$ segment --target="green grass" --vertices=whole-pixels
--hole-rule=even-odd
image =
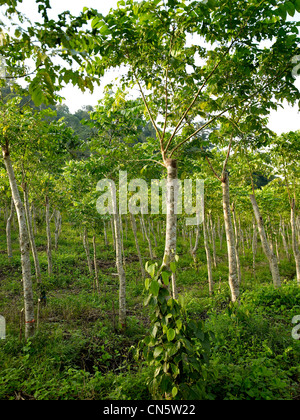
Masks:
[[[16,231],[13,232],[14,256],[10,262],[3,251],[0,255],[0,313],[7,319],[7,339],[0,342],[0,399],[46,399],[50,400],[69,399],[120,399],[129,400],[151,399],[147,386],[147,379],[153,372],[140,360],[135,360],[133,350],[142,338],[150,332],[149,309],[143,305],[145,294],[135,253],[134,242],[130,232],[125,242],[128,320],[126,333],[122,334],[118,331],[118,277],[111,275],[116,273],[113,247],[105,248],[102,238],[98,238],[97,255],[100,268],[100,293],[96,295],[93,290],[93,279],[89,276],[85,254],[78,232],[65,223],[58,250],[53,252],[54,274],[49,278],[47,274],[46,238],[44,232],[39,232],[36,237],[43,276],[43,286],[47,293],[47,306],[40,308],[39,331],[28,343],[20,338],[20,312],[23,307],[20,257]],[[274,290],[268,265],[260,249],[257,259],[257,272],[255,280],[252,271],[252,253],[246,249],[245,256],[241,256],[243,275],[240,305],[231,305],[225,244],[221,252],[217,243],[217,269],[213,269],[215,292],[214,297],[209,297],[205,253],[201,243],[198,253],[198,261],[196,269],[189,253],[189,246],[180,236],[178,247],[180,258],[177,278],[179,291],[184,296],[187,314],[191,318],[204,321],[206,329],[212,331],[215,337],[211,344],[211,357],[206,384],[207,397],[212,400],[299,399],[300,357],[300,343],[291,337],[293,315],[300,315],[300,291],[294,280],[296,271],[292,262],[282,259],[280,269],[284,284],[281,290]],[[147,244],[139,235],[142,252],[146,262],[149,255]],[[157,254],[160,258],[163,251],[163,238],[160,234]],[[39,296],[39,289],[34,281],[34,296],[36,303]],[[0,235],[1,243],[6,244],[3,226]]]

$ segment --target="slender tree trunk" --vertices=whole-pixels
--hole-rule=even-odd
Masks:
[[[145,222],[143,215],[142,213],[140,217],[140,222],[143,230],[144,232],[145,237],[148,244],[149,250],[149,255],[151,260],[155,259],[154,258],[153,250],[152,248],[151,239],[149,235],[146,227]]]
[[[94,290],[98,292],[96,293],[99,293],[99,277],[97,261],[97,253],[96,242],[96,238],[94,234],[93,237],[93,244],[94,262],[94,269],[95,275]]]
[[[58,248],[58,244],[59,238],[61,231],[61,227],[62,221],[61,214],[59,210],[55,210],[54,218],[55,224],[55,249],[57,252]]]
[[[211,215],[210,216],[209,220],[210,224],[211,236],[212,240],[213,258],[214,267],[217,268],[217,264],[216,249],[216,243],[215,238],[216,240],[216,234],[215,227],[213,223],[213,221]]]
[[[170,263],[174,262],[176,254],[177,238],[177,216],[176,212],[177,198],[177,188],[176,184],[177,178],[177,161],[170,159],[166,159],[165,163],[167,168],[167,207],[166,230],[166,234],[165,249],[163,261],[163,265],[170,271]],[[176,279],[175,272],[172,275],[172,292],[173,298],[177,299],[177,294]]]
[[[198,224],[196,232],[196,236],[194,248],[191,243],[191,255],[192,255],[195,266],[197,266],[197,252],[199,244],[200,232],[200,224]]]
[[[132,229],[134,235],[137,253],[138,258],[139,260],[141,271],[142,277],[144,281],[145,278],[145,271],[142,257],[138,241],[137,232],[137,228],[136,221],[134,215],[130,213],[130,214]]]
[[[279,288],[281,286],[281,282],[279,270],[278,263],[276,256],[272,251],[269,243],[268,242],[266,234],[262,217],[254,195],[251,195],[250,198],[253,208],[258,227],[259,232],[264,252],[269,262],[270,268],[272,274],[273,282],[275,288]]]
[[[255,279],[256,277],[256,259],[257,251],[258,237],[257,226],[254,217],[253,222],[253,236],[252,245],[253,263],[253,275]]]
[[[238,278],[237,267],[236,253],[235,244],[235,239],[231,216],[230,203],[229,177],[227,172],[225,172],[222,182],[223,192],[223,209],[224,213],[225,229],[227,241],[228,256],[229,268],[229,283],[231,291],[231,297],[233,302],[238,301],[240,295]]]
[[[27,339],[34,335],[35,328],[34,309],[34,305],[31,274],[30,251],[30,245],[27,228],[25,211],[19,192],[13,168],[8,150],[3,149],[3,155],[5,167],[7,171],[11,190],[17,215],[19,228],[19,233],[21,254],[22,276],[24,294],[25,324],[25,338]]]
[[[232,210],[234,226],[235,236],[235,247],[236,253],[237,267],[238,279],[240,285],[242,280],[241,271],[241,267],[239,253],[239,236],[238,231],[236,214],[235,209],[235,205],[233,204]]]
[[[151,220],[149,220],[149,224],[150,230],[153,236],[154,240],[155,247],[157,248],[158,244],[157,242],[157,238],[154,230],[153,225],[151,222]]]
[[[210,253],[208,237],[207,233],[207,229],[205,217],[204,215],[203,225],[203,229],[204,243],[206,253],[207,261],[208,277],[209,289],[209,293],[211,297],[213,294],[213,289],[214,283],[213,285],[212,266],[211,253]]]
[[[40,284],[41,282],[41,272],[39,260],[35,241],[32,224],[32,220],[30,208],[29,203],[27,185],[23,184],[24,199],[24,203],[27,221],[28,230],[30,243],[34,262],[36,278],[37,283]]]
[[[284,223],[282,223],[280,228],[280,232],[282,237],[283,244],[287,259],[290,261],[290,256],[288,247],[285,234],[285,230]]]
[[[32,203],[31,208],[32,221],[33,227],[33,232],[35,236],[37,235],[37,231],[36,218],[36,210],[34,205]]]
[[[295,199],[292,200],[291,211],[291,217],[292,237],[292,243],[293,251],[295,259],[296,267],[297,281],[300,286],[300,254],[297,239],[296,229],[296,225],[295,208],[296,208]]]
[[[83,234],[83,245],[85,250],[87,261],[89,272],[90,275],[93,276],[93,271],[91,259],[90,254],[90,248],[89,246],[87,229],[88,228],[84,227]]]
[[[114,220],[112,217],[110,221],[111,223],[111,229],[112,233],[113,245],[114,251],[116,251],[116,242],[115,235]]]
[[[109,244],[108,239],[106,226],[106,222],[104,221],[103,220],[104,234],[105,247],[108,247]]]
[[[11,231],[12,221],[14,214],[15,210],[14,201],[12,197],[11,200],[11,209],[9,217],[7,218],[6,225],[6,232],[7,246],[7,250],[8,258],[12,258],[12,250]]]
[[[50,217],[50,205],[49,198],[50,197],[46,196],[45,205],[46,203],[46,224],[47,244],[47,248],[48,268],[48,275],[51,276],[53,272],[52,253],[52,243],[51,236]]]
[[[122,242],[120,225],[120,221],[117,204],[116,197],[116,192],[112,184],[111,189],[113,208],[114,213],[113,216],[115,234],[116,256],[116,263],[119,279],[119,322],[123,332],[126,328],[126,276],[122,260]]]

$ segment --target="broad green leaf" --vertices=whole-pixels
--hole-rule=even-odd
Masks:
[[[154,358],[158,358],[162,353],[164,351],[163,347],[156,347],[153,353]]]
[[[154,279],[151,283],[150,287],[150,291],[153,295],[153,296],[157,297],[159,293],[160,288],[160,284],[156,281]]]
[[[167,333],[167,337],[168,341],[170,341],[174,340],[174,339],[176,335],[176,333],[174,329],[168,329]]]
[[[170,281],[171,274],[172,273],[168,272],[165,271],[161,273],[162,279],[163,279],[163,283],[167,286],[169,285]]]

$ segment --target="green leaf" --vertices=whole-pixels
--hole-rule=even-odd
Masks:
[[[161,274],[163,281],[163,283],[167,286],[169,286],[171,274],[170,272],[165,272],[167,271],[161,273]]]
[[[177,395],[178,393],[178,388],[177,387],[173,387],[172,391],[172,395],[174,399]]]
[[[163,347],[156,347],[153,353],[154,358],[158,358],[162,353],[164,351]]]
[[[153,295],[153,296],[157,297],[159,293],[160,288],[160,284],[157,281],[153,280],[150,286],[150,291]]]
[[[176,273],[177,267],[176,263],[175,262],[171,262],[170,264],[170,268],[173,273]]]
[[[174,339],[176,335],[176,333],[174,329],[168,329],[167,334],[167,338],[169,342],[173,340],[174,340]]]
[[[146,271],[148,272],[152,279],[153,279],[155,275],[155,271],[157,266],[157,264],[153,264],[149,266],[148,263],[147,263],[145,267]]]
[[[296,10],[294,4],[290,1],[288,1],[288,2],[284,4],[285,9],[289,15],[293,17],[295,14]]]

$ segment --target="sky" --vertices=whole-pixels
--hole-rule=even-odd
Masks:
[[[88,105],[95,106],[102,97],[103,87],[109,83],[114,81],[121,73],[117,71],[111,71],[102,79],[101,87],[96,87],[92,95],[88,92],[83,93],[77,88],[71,85],[66,87],[61,92],[61,96],[65,97],[65,102],[72,114],[83,106]],[[52,9],[49,13],[49,17],[53,18],[64,11],[69,10],[73,15],[77,15],[82,11],[83,7],[89,7],[97,9],[101,14],[107,14],[111,8],[117,7],[118,0],[50,0]],[[269,118],[269,128],[279,134],[290,131],[300,130],[300,113],[297,106],[293,108],[284,103],[284,108],[277,111],[272,111]],[[31,21],[39,20],[38,8],[35,0],[24,0],[20,9],[25,15],[29,17]],[[300,75],[295,81],[296,86],[300,89]],[[294,18],[300,20],[299,12]],[[300,65],[300,55],[298,61]]]

